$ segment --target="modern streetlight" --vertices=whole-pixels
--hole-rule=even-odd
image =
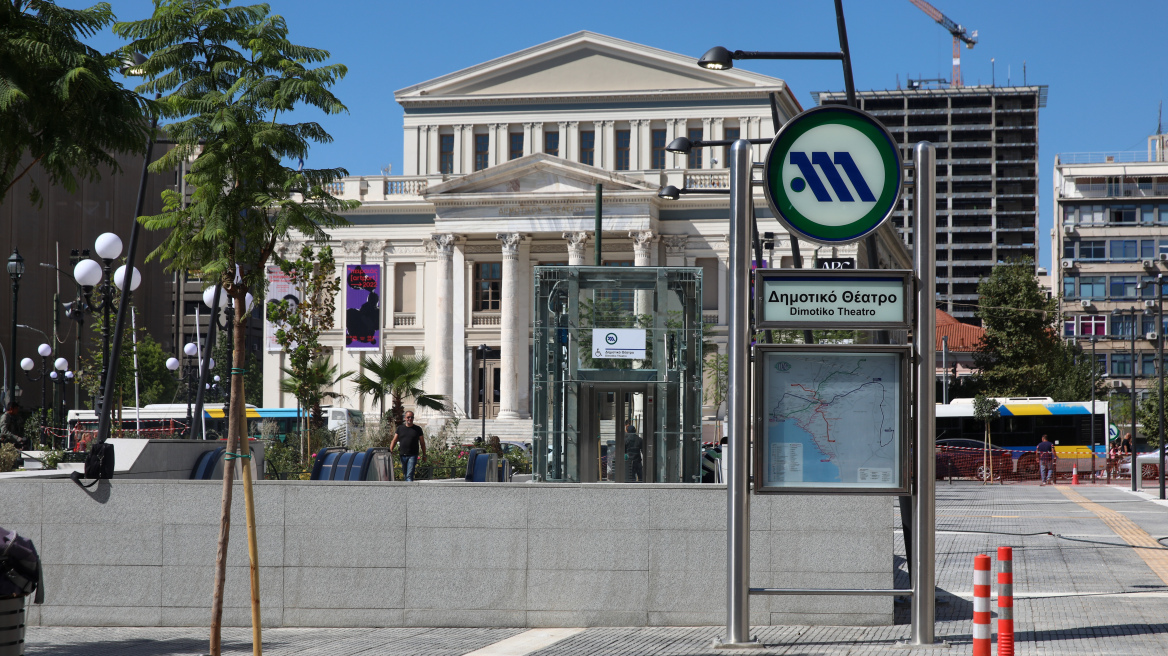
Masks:
[[[40,425],[41,439],[44,438],[47,421],[47,388],[48,378],[47,373],[48,369],[47,362],[52,353],[52,347],[46,343],[41,343],[38,348],[38,353],[41,358],[40,376],[34,378],[31,373],[35,365],[34,361],[30,358],[24,358],[21,362],[21,367],[25,372],[27,378],[32,382],[40,381],[42,384],[42,392],[40,418]]]
[[[1168,282],[1163,273],[1158,273],[1154,280],[1139,283],[1136,287],[1143,289],[1148,285],[1157,285],[1157,321],[1155,333],[1157,344],[1157,355],[1156,368],[1158,375],[1158,386],[1157,390],[1158,404],[1158,472],[1159,496],[1162,500],[1166,499],[1165,470],[1165,427],[1164,380],[1165,376],[1164,357],[1164,287]],[[1133,453],[1133,473],[1135,470],[1135,457]]]
[[[8,380],[13,387],[7,390],[7,400],[11,403],[14,399],[13,390],[16,384],[16,353],[18,293],[20,280],[25,270],[25,260],[19,253],[16,247],[8,258],[7,269],[11,281],[12,295],[12,317],[11,350],[12,360],[10,364]]]
[[[1137,439],[1136,416],[1136,352],[1137,316],[1141,313],[1134,307],[1127,310],[1115,309],[1112,313],[1114,329],[1115,318],[1131,315],[1131,367],[1130,386],[1131,408],[1131,463],[1132,491],[1137,491],[1142,477],[1142,472],[1137,471],[1137,464],[1136,443]],[[1123,337],[1116,332],[1115,336]]]

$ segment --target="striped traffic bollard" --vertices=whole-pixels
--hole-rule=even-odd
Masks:
[[[1014,656],[1014,633],[1012,580],[1012,547],[999,547],[997,555],[1000,566],[998,577],[998,656]]]
[[[987,555],[982,554],[975,557],[974,585],[974,600],[972,633],[973,637],[973,656],[991,656],[992,643],[990,601],[991,589],[991,558]]]

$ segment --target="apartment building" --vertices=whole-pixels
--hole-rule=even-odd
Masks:
[[[858,105],[878,118],[902,146],[902,160],[911,164],[913,146],[920,141],[931,141],[937,148],[936,206],[937,210],[936,264],[938,307],[962,322],[981,325],[976,316],[977,285],[997,263],[1037,258],[1038,216],[1038,110],[1046,106],[1047,85],[1014,87],[977,86],[933,89],[923,88],[857,92]],[[907,244],[912,244],[912,193],[905,193],[900,208],[892,219]],[[819,104],[845,104],[844,92],[821,92],[814,95]]]
[[[1056,224],[1052,232],[1052,272],[1056,272],[1060,292],[1064,337],[1077,340],[1089,351],[1092,347],[1108,378],[1108,387],[1130,392],[1133,370],[1136,393],[1143,396],[1154,386],[1156,346],[1166,331],[1156,325],[1159,297],[1155,276],[1168,273],[1168,161],[1164,160],[1168,135],[1149,137],[1147,151],[1058,154],[1054,170],[1054,205]]]

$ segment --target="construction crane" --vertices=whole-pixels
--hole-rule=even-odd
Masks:
[[[943,27],[950,32],[953,38],[953,65],[951,87],[962,87],[960,64],[960,43],[964,42],[968,48],[972,49],[977,42],[978,31],[969,32],[962,26],[954,22],[929,3],[922,0],[908,0],[919,8]]]

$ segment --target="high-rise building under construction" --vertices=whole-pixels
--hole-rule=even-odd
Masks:
[[[878,118],[900,145],[904,163],[911,163],[913,145],[927,140],[937,147],[936,204],[937,208],[936,264],[938,307],[965,323],[980,324],[976,316],[977,285],[997,263],[1028,259],[1037,262],[1038,210],[1038,110],[1046,105],[1047,85],[997,87],[981,86],[856,92],[858,106]],[[900,208],[892,217],[906,244],[912,244],[912,189],[903,194]],[[813,94],[818,104],[847,104],[844,92],[821,92]]]

